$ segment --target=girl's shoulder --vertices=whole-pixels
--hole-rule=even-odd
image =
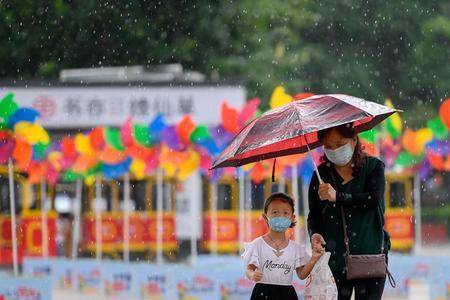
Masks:
[[[253,244],[258,244],[262,242],[263,242],[263,236],[260,236],[254,239],[254,240],[249,243]]]
[[[260,254],[261,250],[261,247],[262,237],[255,238],[252,242],[244,243],[244,251],[242,255],[240,256],[242,256],[248,265],[251,261],[258,258]]]
[[[256,238],[253,241],[249,242],[244,242],[244,250],[249,251],[247,250],[253,249],[259,245],[263,242],[263,237],[261,236]]]

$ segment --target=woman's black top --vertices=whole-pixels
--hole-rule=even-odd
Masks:
[[[331,163],[323,163],[318,169],[323,181],[332,184],[337,191],[335,203],[320,200],[318,193],[318,180],[315,173],[312,178],[309,189],[309,202],[308,229],[310,234],[319,233],[323,236],[326,242],[326,251],[331,252],[329,265],[333,273],[338,276],[345,274],[344,261],[345,250],[344,237],[340,207],[344,208],[351,254],[377,254],[381,253],[382,240],[384,236],[384,253],[390,248],[390,242],[388,234],[384,230],[384,213],[385,207],[384,198],[385,186],[384,163],[376,157],[364,157],[364,163],[360,170],[353,175],[353,179],[344,184],[342,178]],[[335,185],[331,174],[333,174],[337,187]]]

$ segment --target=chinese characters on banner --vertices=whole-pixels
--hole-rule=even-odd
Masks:
[[[20,105],[34,107],[42,114],[40,121],[43,126],[50,129],[55,128],[88,128],[98,126],[121,126],[128,118],[132,117],[137,122],[145,124],[149,122],[158,114],[163,114],[168,123],[176,123],[184,116],[189,114],[195,122],[207,125],[216,123],[220,116],[221,103],[225,101],[231,106],[240,109],[245,105],[246,93],[245,89],[237,86],[217,87],[202,86],[198,87],[123,87],[113,86],[109,87],[29,87],[25,88],[7,87],[0,89],[0,93],[14,92]]]

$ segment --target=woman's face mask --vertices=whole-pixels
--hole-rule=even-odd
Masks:
[[[338,148],[333,150],[324,148],[324,152],[329,161],[330,161],[336,165],[340,166],[344,166],[348,164],[352,158],[354,150],[350,142]]]

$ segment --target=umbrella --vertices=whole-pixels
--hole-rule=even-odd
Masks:
[[[356,132],[367,131],[398,110],[359,98],[342,94],[330,94],[326,95],[317,95],[270,110],[244,127],[231,143],[220,155],[210,168],[235,167],[262,160],[299,153],[303,153],[321,145],[317,135],[318,131],[348,123],[352,123]]]

